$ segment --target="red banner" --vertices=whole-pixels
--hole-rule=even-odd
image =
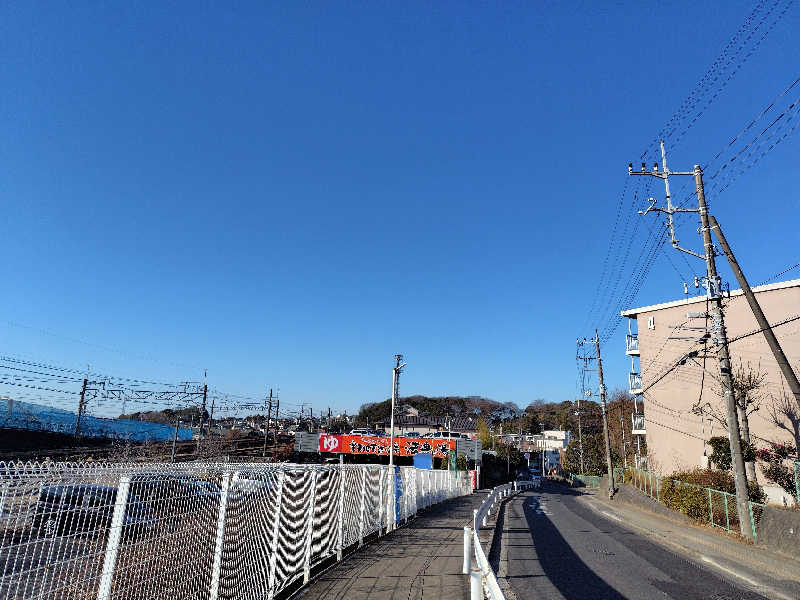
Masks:
[[[366,454],[389,455],[389,437],[383,437],[338,435],[320,434],[319,447],[319,452],[357,454]],[[394,437],[394,455],[411,457],[421,453],[430,453],[439,458],[445,458],[449,446],[451,450],[456,450],[456,440]]]

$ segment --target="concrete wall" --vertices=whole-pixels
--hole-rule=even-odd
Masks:
[[[702,358],[675,369],[646,392],[644,399],[650,470],[663,474],[682,469],[702,466],[704,453],[711,454],[711,449],[704,442],[712,436],[724,436],[728,433],[719,422],[710,417],[711,410],[725,414],[718,380],[719,368],[713,345],[708,344],[712,352],[706,360],[704,373]],[[690,340],[668,339],[676,337],[700,336],[703,331],[674,329],[669,325],[705,326],[704,319],[687,319],[686,312],[706,312],[705,297],[674,306],[646,311],[642,308],[636,317],[638,329],[640,356],[639,360],[644,389],[648,387],[690,350],[703,348]],[[787,389],[774,359],[762,335],[758,334],[730,343],[734,371],[741,361],[745,366],[749,363],[767,373],[763,394],[762,408],[750,416],[751,439],[759,446],[764,447],[763,439],[791,441],[790,435],[769,423],[767,406],[770,394],[777,395]],[[800,313],[800,279],[795,286],[757,292],[757,296],[769,321],[773,323]],[[734,296],[726,300],[726,323],[729,339],[759,329],[744,296]],[[795,371],[800,370],[800,320],[775,328],[775,332]],[[693,414],[692,408],[698,404],[704,408],[704,415]],[[654,318],[654,329],[647,327],[650,316]],[[760,484],[766,483],[759,471]]]
[[[800,554],[800,511],[783,509],[768,506],[763,509],[763,513],[757,527],[757,543],[796,557]]]

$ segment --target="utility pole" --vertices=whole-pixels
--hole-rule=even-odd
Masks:
[[[712,230],[719,242],[728,261],[747,300],[759,326],[764,335],[769,346],[788,385],[799,406],[800,404],[800,381],[792,368],[777,339],[772,328],[766,318],[761,307],[729,245],[717,221],[713,216],[709,216],[709,221]]]
[[[655,207],[655,200],[651,199],[649,208],[641,214],[655,211],[667,214],[667,223],[674,248],[697,257],[705,261],[707,274],[704,282],[711,305],[713,342],[717,347],[717,354],[727,415],[728,432],[734,473],[738,512],[741,535],[748,540],[752,540],[752,529],[749,511],[749,494],[746,474],[742,451],[737,409],[722,303],[722,284],[717,272],[707,205],[704,192],[702,168],[696,164],[692,172],[672,172],[667,167],[665,147],[662,139],[661,146],[663,172],[658,172],[658,163],[655,164],[653,171],[647,171],[643,162],[641,172],[634,172],[631,163],[629,167],[629,175],[649,175],[665,180],[667,205],[666,209]],[[700,254],[680,247],[675,235],[673,217],[676,212],[699,212],[704,249],[704,253]],[[669,190],[669,179],[670,175],[694,176],[698,203],[698,209],[684,209],[672,206]]]
[[[607,467],[609,480],[608,489],[609,498],[613,497],[615,491],[615,486],[611,456],[606,397],[606,391],[604,383],[601,354],[600,349],[599,334],[596,328],[595,342],[596,356],[598,364],[598,374],[602,411],[605,444]]]
[[[270,388],[268,400],[265,399],[265,408],[267,408],[267,416],[265,429],[264,434],[264,444],[262,453],[262,457],[266,456],[267,443],[269,430],[270,421],[272,404],[272,388]]]
[[[406,364],[403,360],[403,354],[396,354],[394,357],[396,364],[392,370],[392,390],[390,420],[389,468],[390,478],[392,482],[391,491],[388,495],[389,497],[389,508],[388,513],[391,517],[389,530],[395,530],[396,520],[394,483],[395,479],[394,459],[394,421],[395,403],[398,395],[399,385],[399,376],[402,369]]]
[[[180,423],[179,417],[176,416],[174,432],[172,443],[171,456],[171,463],[175,462],[176,447],[177,437],[178,439],[179,421]]]
[[[578,401],[578,412],[577,410],[578,417],[579,439],[579,443],[580,461],[582,474],[585,473],[584,456],[583,446],[582,441],[582,426],[581,421],[580,398]]]
[[[627,457],[625,445],[624,424],[624,399],[621,408],[620,413],[621,433],[622,437],[621,440],[623,461],[624,469],[627,469]]]
[[[82,388],[80,393],[80,397],[75,428],[74,435],[76,438],[79,434],[81,419],[83,413],[85,409],[85,396],[88,383],[88,375],[83,381]]]
[[[280,397],[279,393],[281,388],[278,388],[278,393],[276,396],[276,410],[275,414],[276,426],[274,441],[276,447],[278,443],[278,429],[280,426],[279,417]]]

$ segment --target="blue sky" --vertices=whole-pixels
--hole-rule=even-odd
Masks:
[[[0,13],[0,191],[4,201],[2,354],[166,382],[199,379],[206,368],[213,387],[259,397],[269,385],[280,387],[282,402],[351,411],[390,394],[392,354],[407,355],[401,393],[481,395],[525,405],[537,397],[558,401],[575,397],[575,341],[614,311],[589,318],[628,168],[652,142],[754,7],[750,2],[641,4],[421,3],[138,3],[49,5],[25,2],[5,4]],[[711,204],[753,282],[758,282],[798,261],[797,136],[789,136]],[[779,19],[774,11],[775,26],[669,154],[672,168],[687,169],[712,157],[798,75],[800,11],[792,5]],[[633,306],[679,298],[683,282],[661,251]],[[621,325],[604,350],[609,386],[627,381]],[[672,255],[679,271],[690,272],[682,257]],[[690,223],[681,239],[697,242]]]

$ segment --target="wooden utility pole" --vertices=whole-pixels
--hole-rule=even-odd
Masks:
[[[609,480],[608,487],[608,493],[610,499],[616,491],[613,473],[613,467],[611,457],[610,442],[606,398],[606,390],[604,384],[604,380],[601,355],[600,349],[599,334],[596,328],[595,342],[596,354],[598,365],[598,374],[601,402],[603,423],[605,447],[608,476]]]

